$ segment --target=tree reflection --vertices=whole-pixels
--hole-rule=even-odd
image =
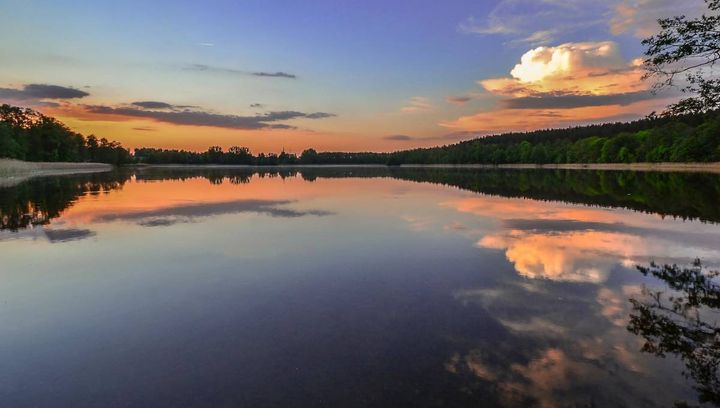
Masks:
[[[651,275],[661,280],[672,290],[668,293],[644,288],[642,299],[630,299],[632,306],[628,328],[630,332],[643,337],[645,341],[642,350],[660,357],[670,354],[677,356],[685,363],[686,370],[683,374],[695,382],[700,401],[720,406],[720,379],[717,374],[720,363],[720,329],[717,318],[720,305],[720,287],[716,278],[720,275],[720,271],[711,271],[703,267],[699,259],[689,267],[680,267],[676,265],[667,265],[659,266],[654,263],[647,267],[638,266],[639,271],[645,275]]]
[[[33,226],[46,225],[77,201],[80,196],[88,194],[93,195],[104,194],[122,187],[129,177],[127,174],[105,173],[71,176],[47,177],[33,179],[15,186],[0,189],[0,230],[16,231]]]
[[[720,200],[720,178],[716,174],[668,172],[601,171],[587,170],[511,169],[487,169],[412,167],[383,167],[298,167],[302,178],[308,181],[325,178],[391,178],[422,183],[441,184],[488,195],[549,201],[558,201],[585,205],[621,208],[673,217],[710,222],[720,222],[720,206],[716,205]]]
[[[204,179],[214,186],[229,183],[239,186],[250,183],[253,178],[301,178],[308,182],[324,179],[349,178],[390,178],[414,182],[440,184],[487,195],[620,208],[668,216],[712,222],[720,222],[720,207],[715,204],[720,201],[720,177],[710,174],[555,170],[531,170],[440,168],[423,168],[375,166],[355,167],[189,167],[146,167],[126,168],[116,172],[76,176],[50,177],[33,179],[15,186],[0,188],[0,229],[16,230],[35,225],[45,225],[85,194],[99,194],[119,188],[132,177],[139,182],[150,181]]]

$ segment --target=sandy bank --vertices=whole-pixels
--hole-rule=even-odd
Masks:
[[[399,167],[406,168],[458,168],[481,169],[555,169],[578,170],[599,170],[632,171],[679,172],[720,173],[720,163],[713,163],[603,163],[583,164],[579,163],[573,164],[547,164],[543,165],[533,164],[503,164],[499,165],[467,164],[451,165],[453,164],[421,165],[406,164]],[[165,164],[161,165],[138,165],[137,168],[160,168],[207,169],[240,168],[248,169],[259,168],[322,168],[369,167],[386,167],[385,165],[369,164],[364,165],[360,164],[348,165],[335,164],[329,165],[288,165],[266,166],[240,165],[228,165],[210,164],[204,165]]]
[[[7,159],[0,159],[0,187],[12,186],[33,177],[76,174],[102,172],[112,170],[112,165],[100,163],[72,163],[60,162],[56,163],[44,162],[29,162]]]

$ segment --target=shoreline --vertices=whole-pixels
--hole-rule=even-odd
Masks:
[[[596,171],[622,171],[703,173],[720,174],[720,162],[706,163],[582,163],[560,164],[502,164],[498,165],[478,164],[405,164],[398,166],[389,166],[382,164],[307,164],[285,165],[243,165],[221,164],[137,164],[127,165],[128,168],[147,169],[256,169],[299,168],[319,169],[324,168],[403,168],[470,169],[486,170],[501,169],[591,170]],[[11,159],[0,159],[0,187],[10,187],[35,177],[94,173],[110,171],[115,167],[105,163],[44,162],[28,162]]]
[[[720,174],[720,162],[704,163],[680,163],[664,162],[662,163],[577,163],[555,164],[502,164],[498,165],[480,164],[405,164],[397,166],[389,166],[382,164],[307,164],[285,165],[244,165],[222,164],[143,164],[129,165],[128,167],[142,168],[193,169],[246,169],[261,168],[265,169],[278,168],[396,168],[420,168],[497,169],[542,169],[565,170],[588,170],[621,171],[666,172],[682,172],[713,173]]]
[[[95,163],[51,162],[29,162],[11,159],[0,159],[0,187],[10,187],[35,177],[94,173],[110,171],[114,168],[111,164]]]
[[[631,171],[654,172],[684,172],[707,173],[715,173],[720,174],[720,162],[702,163],[675,163],[671,162],[655,163],[575,163],[553,164],[501,164],[497,165],[477,164],[437,165],[403,165],[400,167],[410,168],[414,167],[447,168],[465,168],[488,169],[542,169],[565,170],[590,170],[613,171]]]

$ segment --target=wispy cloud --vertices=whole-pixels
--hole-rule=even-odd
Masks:
[[[433,106],[429,98],[425,97],[417,96],[410,99],[406,105],[401,108],[401,112],[406,113],[414,113],[432,110]]]
[[[518,45],[522,44],[539,45],[555,42],[570,33],[600,24],[608,24],[608,17],[614,1],[608,2],[600,2],[592,0],[568,0],[564,1],[546,0],[500,0],[486,17],[479,19],[472,16],[459,24],[458,28],[460,32],[468,34],[505,36],[510,39],[509,43]]]
[[[612,8],[612,16],[609,22],[610,29],[613,35],[618,35],[627,32],[632,33],[635,37],[644,38],[658,32],[659,28],[657,21],[659,18],[683,15],[690,17],[700,16],[705,8],[705,3],[701,0],[619,0]]]
[[[411,136],[407,135],[398,134],[396,135],[392,135],[384,136],[383,138],[384,140],[401,141],[411,141],[416,139]]]
[[[458,28],[461,32],[469,34],[481,34],[485,35],[502,34],[513,34],[519,32],[512,22],[500,17],[496,13],[491,13],[485,21],[480,22],[473,16],[471,16],[463,22],[459,24]]]
[[[184,69],[189,71],[193,71],[228,74],[272,78],[297,79],[297,75],[281,71],[272,72],[258,71],[249,71],[231,68],[220,67],[202,64],[191,64],[185,66]]]
[[[0,88],[0,99],[19,101],[37,101],[45,99],[51,99],[58,100],[82,98],[88,96],[90,93],[73,88],[55,85],[41,84],[28,84],[19,89],[11,88]]]
[[[175,105],[164,102],[156,101],[139,101],[137,102],[132,102],[131,105],[141,108],[146,109],[156,109],[160,110],[164,109],[171,110],[179,110],[184,109],[197,108],[196,106],[188,105]]]
[[[542,30],[536,31],[525,37],[512,41],[515,43],[521,43],[528,44],[532,46],[549,44],[549,43],[553,42],[558,35],[559,31],[558,29],[549,29],[547,30]]]
[[[659,18],[677,16],[675,15],[698,16],[706,9],[704,0],[610,0],[606,1],[586,0],[500,0],[485,18],[470,17],[459,23],[458,28],[461,33],[484,35],[498,35],[510,38],[509,44],[519,44],[539,45],[562,41],[570,34],[594,26],[601,26],[608,29],[612,35],[630,33],[639,38],[644,38],[657,32],[659,28],[657,22]]]
[[[461,106],[464,105],[478,97],[478,94],[474,93],[470,93],[462,95],[453,95],[446,97],[446,102],[450,104]]]
[[[297,75],[291,74],[284,72],[278,71],[280,72],[253,72],[252,75],[254,76],[261,77],[282,78],[293,79],[297,79]]]
[[[521,97],[504,100],[501,103],[504,108],[511,109],[569,109],[583,107],[614,105],[626,106],[636,102],[658,98],[649,91],[638,91],[625,93],[604,95],[580,94],[569,94],[561,95],[549,93],[550,94],[538,94],[533,96]]]
[[[144,118],[156,121],[178,125],[215,127],[233,129],[244,129],[248,130],[268,128],[273,129],[292,129],[296,127],[287,124],[278,122],[296,119],[322,119],[336,116],[335,114],[323,112],[306,113],[295,111],[273,111],[258,115],[249,116],[222,114],[194,109],[179,109],[177,105],[153,101],[148,103],[139,102],[123,106],[85,105],[80,106],[85,114],[103,116],[103,117],[114,116],[126,118]],[[144,108],[142,105],[155,107],[155,109]]]
[[[484,135],[477,132],[461,132],[463,131],[435,136],[414,136],[401,134],[384,136],[382,139],[387,140],[405,142],[409,142],[446,141],[454,141],[469,140],[483,136]]]

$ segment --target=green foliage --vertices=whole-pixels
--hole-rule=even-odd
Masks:
[[[554,129],[491,136],[439,147],[407,150],[390,153],[358,152],[319,152],[307,148],[299,157],[287,152],[253,155],[247,147],[232,146],[227,152],[215,145],[204,152],[147,148],[137,148],[133,156],[117,142],[90,135],[86,137],[72,131],[57,120],[28,109],[2,105],[0,109],[0,157],[34,161],[91,161],[116,164],[122,164],[134,162],[152,164],[228,164],[241,165],[360,164],[398,165],[405,164],[499,164],[532,163],[536,164],[664,162],[699,162],[720,161],[720,114],[716,112],[670,117],[655,117],[627,123],[613,123],[563,129]]]

